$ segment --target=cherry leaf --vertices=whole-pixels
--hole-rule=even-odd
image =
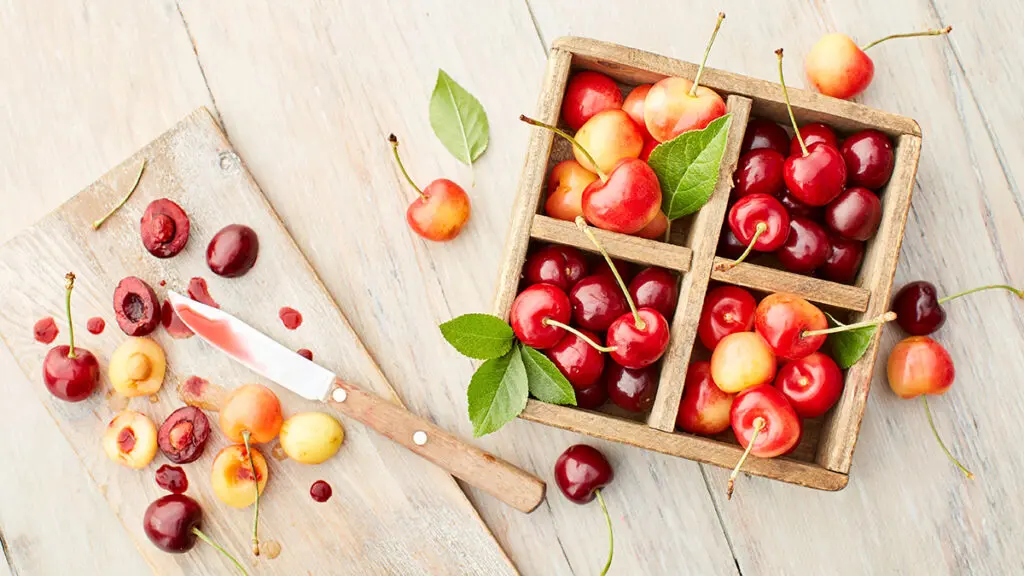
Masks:
[[[474,429],[474,436],[478,437],[494,432],[519,415],[526,406],[529,393],[527,373],[518,347],[513,347],[503,357],[486,360],[477,370],[473,376],[467,390],[468,409],[469,417]]]
[[[471,166],[487,148],[489,139],[489,125],[486,113],[478,100],[456,82],[445,71],[439,69],[436,84],[431,97],[429,108],[429,119],[436,136],[454,157],[465,164]]]
[[[662,192],[662,209],[670,221],[696,212],[708,202],[717,184],[721,162],[725,149],[731,121],[731,113],[713,120],[705,129],[684,132],[672,140],[660,144],[651,152],[648,163],[657,175]]]

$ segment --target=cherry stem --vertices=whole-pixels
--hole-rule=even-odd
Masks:
[[[247,430],[243,430],[242,435],[243,441],[247,452],[250,465],[253,474],[255,495],[252,540],[252,551],[255,556],[259,556],[258,521],[259,523],[259,483],[258,472],[255,466],[250,443],[251,433]]]
[[[876,45],[891,39],[916,37],[945,35],[951,32],[953,26],[948,26],[941,29],[931,29],[926,31],[897,34],[890,35],[870,43],[861,47],[861,50],[867,51],[866,50]]]
[[[544,318],[541,323],[547,326],[555,326],[560,328],[575,335],[599,352],[607,353],[618,349],[614,346],[610,347],[602,346],[575,328],[553,319],[549,318]]]
[[[69,349],[67,357],[73,359],[77,358],[74,340],[74,326],[72,321],[71,308],[71,296],[74,285],[75,279],[74,273],[68,272],[65,277],[66,282],[65,285],[66,290],[65,297],[66,316],[67,316],[69,336]]]
[[[736,466],[734,468],[728,480],[727,489],[727,500],[731,500],[734,489],[735,481],[743,464],[750,453],[758,436],[767,423],[763,417],[759,416],[753,420],[754,431],[745,450]]]
[[[637,308],[633,299],[624,281],[609,255],[591,230],[582,216],[575,217],[575,224],[588,238],[603,256],[614,276],[626,299],[634,318],[636,329],[643,330],[647,327],[643,319],[639,316]]]
[[[706,47],[704,53],[703,58],[693,82],[693,84],[689,92],[689,97],[696,97],[697,90],[700,79],[704,70],[706,61],[708,58],[713,44],[715,40],[725,16],[725,12],[719,12],[715,27]]]
[[[831,328],[802,332],[800,336],[802,338],[838,333],[867,327],[876,326],[895,320],[897,316],[895,312],[890,311],[884,313],[873,319],[868,320],[846,325],[837,326]]]
[[[755,232],[749,244],[739,258],[731,262],[721,264],[716,268],[720,271],[725,271],[729,270],[746,259],[753,249],[759,237],[767,231],[768,227],[766,223],[762,222],[758,222],[755,228]]]
[[[103,225],[105,221],[126,204],[135,191],[140,181],[147,164],[147,162],[144,157],[134,182],[129,190],[119,203],[112,208],[107,214],[92,223],[93,230],[97,230]]]
[[[398,140],[396,135],[392,133],[389,135],[388,139],[392,147],[394,157],[402,173],[406,180],[416,191],[423,199],[427,199],[427,197],[422,190],[422,189],[417,186],[407,171],[398,153]]]
[[[594,492],[604,514],[608,528],[609,538],[609,551],[606,563],[599,576],[605,576],[609,570],[613,559],[614,549],[614,538],[612,522],[605,503],[600,488]]]
[[[225,549],[215,542],[197,527],[193,527],[192,532],[200,539],[213,547],[230,560],[244,576],[248,576],[248,573],[238,560]]]
[[[992,289],[1002,289],[1007,290],[1015,294],[1019,298],[1024,299],[1024,290],[1007,285],[986,285],[957,293],[953,295],[944,297],[939,299],[937,303],[942,304],[960,297],[963,296],[982,291]]]
[[[600,168],[590,153],[576,141],[574,137],[566,132],[556,127],[528,117],[524,115],[520,115],[519,119],[524,122],[533,126],[541,127],[547,129],[569,141],[574,147],[580,151],[590,163],[601,180],[603,182],[607,181],[608,177]]]
[[[974,480],[974,474],[969,470],[952,454],[943,441],[939,434],[934,422],[932,414],[926,396],[921,395],[928,423],[935,438],[949,460],[957,466],[965,475],[970,480]]]
[[[808,149],[799,130],[795,116],[791,106],[788,94],[788,90],[785,83],[783,69],[783,49],[779,48],[774,52],[777,56],[779,76],[784,98],[788,113],[792,123],[796,137],[802,150],[802,154],[805,158],[809,154]]]

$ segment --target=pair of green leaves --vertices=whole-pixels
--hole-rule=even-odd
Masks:
[[[436,83],[431,98],[429,108],[429,119],[436,136],[454,157],[470,167],[482,154],[486,149],[489,141],[489,125],[486,113],[478,100],[456,82],[445,72],[439,69]]]
[[[547,357],[533,348],[516,341],[514,333],[509,325],[496,317],[485,314],[465,314],[440,325],[441,334],[460,353],[471,358],[485,360],[473,375],[467,391],[469,416],[474,428],[474,435],[478,437],[495,431],[519,415],[525,407],[529,395],[547,403],[576,405],[575,393],[567,379]]]
[[[845,370],[856,364],[866,352],[879,328],[877,325],[873,325],[827,335],[827,343],[832,351],[831,355],[841,369]],[[830,326],[837,327],[845,325],[826,312]]]
[[[717,184],[721,161],[724,153],[732,115],[727,114],[714,120],[704,129],[684,132],[672,140],[660,144],[651,152],[648,163],[657,175],[663,195],[662,209],[670,221],[696,212],[708,202]]]

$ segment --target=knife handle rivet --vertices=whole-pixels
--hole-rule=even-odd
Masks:
[[[347,398],[347,391],[344,389],[339,387],[334,389],[331,395],[333,400],[340,403],[345,401]]]
[[[422,431],[416,431],[413,435],[413,441],[416,445],[421,446],[426,445],[428,438],[427,433],[421,430]]]

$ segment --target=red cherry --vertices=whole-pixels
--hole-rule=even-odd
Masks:
[[[587,274],[588,264],[581,252],[572,247],[561,245],[547,245],[532,253],[525,262],[523,272],[525,282],[529,285],[546,282],[554,285],[567,292],[580,280]]]
[[[802,217],[814,220],[819,220],[824,211],[819,207],[813,207],[804,203],[791,194],[787,189],[779,197],[780,201],[786,209],[791,219],[797,217]]]
[[[641,271],[629,284],[629,291],[637,307],[648,307],[653,308],[667,318],[671,318],[675,310],[679,294],[679,280],[676,274],[662,268],[650,267]]]
[[[762,148],[747,153],[739,159],[737,168],[734,174],[734,184],[733,195],[736,199],[751,194],[763,194],[778,196],[785,190],[785,183],[783,175],[783,169],[785,162],[785,157],[772,149]]]
[[[614,477],[613,469],[603,454],[596,449],[588,445],[579,444],[570,447],[560,455],[556,462],[554,471],[556,483],[566,498],[575,503],[582,504],[592,501],[598,491],[610,484]]]
[[[809,148],[814,144],[819,143],[823,143],[838,149],[839,147],[839,141],[834,131],[825,124],[816,122],[803,125],[799,128],[800,134],[803,139],[805,146]],[[803,152],[799,138],[794,135],[789,143],[789,152],[787,156],[801,156]]]
[[[793,294],[775,293],[764,298],[759,304],[755,313],[755,329],[764,339],[777,357],[789,360],[796,360],[818,350],[826,339],[826,335],[805,336],[806,332],[828,329],[828,324],[824,313],[805,299]]]
[[[620,89],[613,79],[601,73],[590,71],[582,71],[574,74],[567,83],[562,103],[562,118],[573,131],[578,130],[588,120],[596,114],[605,110],[623,108],[623,99]]]
[[[79,402],[89,398],[98,385],[100,372],[98,360],[91,352],[83,348],[75,346],[74,335],[74,327],[71,314],[71,296],[74,285],[75,275],[69,272],[65,278],[65,305],[68,324],[69,345],[61,345],[51,348],[46,355],[43,362],[43,379],[47,390],[56,397],[67,402]]]
[[[587,221],[600,228],[610,231],[631,234],[638,232],[654,219],[660,211],[662,194],[657,176],[647,163],[636,158],[628,158],[620,161],[605,178],[593,182],[584,189],[582,200],[583,214]]]
[[[742,154],[759,149],[771,149],[784,156],[789,155],[789,137],[783,127],[772,121],[753,117],[748,123],[741,149]]]
[[[787,187],[796,198],[811,206],[824,206],[840,195],[846,185],[846,169],[841,156],[835,147],[819,143],[809,147],[806,155],[791,156],[786,161],[784,167],[784,176]]]
[[[628,305],[614,278],[609,274],[593,274],[582,279],[574,286],[569,295],[574,323],[585,329],[600,332],[605,331],[618,318],[629,311]]]
[[[863,242],[845,239],[833,233],[829,237],[829,253],[825,263],[820,267],[819,271],[823,278],[831,281],[849,284],[853,283],[860,268],[864,255],[865,248]]]
[[[436,241],[446,241],[454,239],[458,235],[469,218],[471,210],[469,197],[459,185],[447,179],[436,179],[423,189],[419,188],[408,174],[398,154],[398,138],[392,133],[389,137],[395,159],[405,179],[417,191],[418,196],[408,207],[406,216],[407,222],[414,232],[426,239]]]
[[[723,285],[711,290],[706,294],[703,307],[698,325],[698,336],[705,347],[709,350],[714,350],[722,338],[730,334],[748,331],[753,328],[755,311],[757,306],[757,302],[751,293],[742,288],[730,285]]]
[[[623,367],[614,363],[609,365],[605,375],[608,396],[614,404],[627,411],[635,413],[644,413],[650,410],[656,395],[658,380],[658,368],[653,366],[636,370]]]
[[[150,504],[144,513],[143,526],[145,534],[156,547],[168,553],[185,553],[192,549],[200,537],[213,546],[234,564],[240,573],[246,574],[245,569],[231,554],[211,540],[199,527],[202,520],[202,510],[197,502],[191,498],[182,494],[169,494],[158,499]]]
[[[727,498],[731,498],[735,480],[746,457],[750,454],[763,458],[772,458],[788,453],[796,447],[802,436],[802,427],[801,422],[794,409],[777,389],[766,384],[750,388],[737,395],[732,405],[730,419],[733,432],[739,444],[745,448],[745,452],[734,469],[728,481]]]
[[[676,423],[679,428],[690,433],[711,436],[722,433],[729,428],[731,408],[735,395],[724,392],[715,384],[711,376],[710,363],[705,361],[699,361],[691,364],[688,369],[685,380],[683,392],[677,414]]]
[[[730,259],[738,259],[746,250],[746,245],[743,244],[726,224],[721,232],[717,249],[717,254]]]
[[[637,266],[630,262],[613,258],[612,261],[617,271],[618,271],[624,282],[628,283],[635,277],[637,270]],[[603,257],[598,259],[597,263],[593,265],[591,275],[605,275],[614,281],[615,277],[610,267]]]
[[[903,286],[896,294],[893,300],[892,309],[897,315],[897,323],[908,333],[914,335],[926,335],[937,331],[945,322],[946,314],[938,300],[937,291],[934,285],[928,282],[918,281]]]
[[[644,104],[646,97],[652,87],[651,83],[635,86],[625,99],[622,105],[622,109],[640,128],[644,136],[645,144],[644,148],[646,155],[642,152],[641,157],[645,162],[649,153],[647,143],[653,143],[651,149],[659,143],[653,139],[650,133],[647,129],[644,118]]]
[[[875,190],[879,189],[887,183],[893,171],[894,165],[894,149],[891,139],[880,131],[869,129],[854,133],[844,141],[840,149],[846,165],[849,185],[861,186]]]
[[[576,334],[567,333],[555,346],[543,351],[576,390],[582,390],[597,384],[604,370],[605,361],[603,354]],[[600,345],[600,337],[593,333],[585,330],[580,330],[583,335]]]
[[[804,218],[798,217],[791,220],[789,234],[783,246],[776,251],[776,256],[782,265],[791,272],[807,274],[813,271],[826,262],[831,247],[828,240],[828,236],[824,229],[814,221]]]
[[[803,418],[815,418],[821,416],[834,406],[841,396],[843,388],[843,376],[839,367],[833,359],[820,352],[815,352],[803,358],[784,364],[778,373],[774,385],[788,400],[799,416]]]
[[[608,391],[604,381],[599,381],[588,388],[575,390],[576,402],[576,406],[582,409],[593,410],[602,406],[608,399]]]
[[[877,196],[867,188],[859,187],[849,187],[827,206],[825,212],[825,221],[830,228],[845,238],[853,240],[865,241],[873,237],[879,226],[882,215],[881,203]]]
[[[519,294],[513,302],[510,313],[510,323],[517,338],[524,344],[539,350],[549,348],[558,344],[565,334],[562,328],[545,322],[545,320],[553,320],[566,325],[569,321],[572,309],[565,293],[553,284],[540,283],[529,287]]]
[[[637,313],[640,323],[632,313],[625,313],[612,323],[607,332],[607,346],[615,348],[609,354],[615,362],[624,367],[636,369],[647,367],[659,360],[667,348],[670,336],[669,326],[664,316],[654,308],[640,308]]]
[[[775,251],[784,244],[789,232],[789,217],[784,207],[775,197],[764,194],[752,194],[739,199],[731,208],[728,215],[729,228],[744,245],[748,246],[752,245],[754,250],[765,252]]]

